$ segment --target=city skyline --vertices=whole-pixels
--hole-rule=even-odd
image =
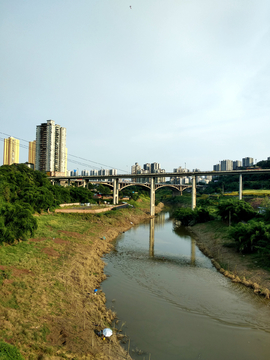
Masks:
[[[158,160],[167,169],[178,167],[209,169],[221,159],[241,159],[246,156],[251,156],[258,161],[268,157],[269,103],[268,83],[270,54],[268,43],[270,15],[270,2],[262,0],[259,7],[255,0],[238,2],[214,0],[166,1],[136,0],[131,9],[125,0],[81,0],[75,1],[65,0],[43,2],[1,1],[0,8],[1,31],[0,36],[1,57],[0,62],[1,132],[31,142],[35,137],[35,126],[47,119],[53,119],[69,130],[67,145],[69,154],[101,164],[128,172],[132,163]],[[21,147],[20,161],[27,161],[28,149]],[[70,161],[67,168],[78,167]],[[20,140],[20,145],[29,145]],[[3,145],[0,154],[3,159]]]
[[[213,171],[226,170],[234,170],[238,167],[246,167],[256,165],[257,162],[270,159],[267,155],[264,159],[256,160],[254,163],[254,158],[248,157],[242,158],[242,161],[238,160],[219,160],[219,164],[212,164],[211,169],[205,169],[203,170],[208,171],[215,170]],[[82,172],[89,172],[89,174],[95,175],[98,173],[101,175],[100,171],[106,171],[106,175],[108,171],[114,171],[116,174],[118,169],[111,167],[108,165],[106,169],[104,169],[105,164],[100,164],[100,167],[95,166],[91,166],[91,164],[76,162],[76,160],[71,160],[75,164],[73,168],[65,165],[65,171],[71,173],[75,172],[76,173],[82,174]],[[152,163],[144,163],[142,167],[139,165],[140,169],[142,169],[142,173],[152,172],[149,166],[151,167],[156,166],[157,172],[179,172],[192,171],[201,171],[197,168],[187,168],[185,163],[184,167],[180,166],[168,170],[160,169],[160,163],[154,162]],[[31,159],[34,159],[36,154],[36,140],[27,142],[29,141],[22,139],[20,139],[28,143],[28,147],[27,151],[28,155],[28,160],[24,161],[20,161],[20,163],[25,163],[27,162],[32,163]],[[13,137],[8,137],[17,141],[13,144],[20,149],[20,140]],[[36,125],[36,131],[42,125],[44,126],[51,122],[54,124],[56,123],[52,120],[47,120],[47,124]],[[67,164],[68,160],[67,148],[64,145],[65,151],[65,164]],[[130,174],[135,173],[131,170],[135,166],[131,164],[130,170]],[[66,137],[66,129],[56,124],[56,127],[64,129]],[[4,145],[5,149],[5,143],[8,139],[3,139]],[[71,154],[72,158],[76,158],[76,155]],[[17,158],[20,153],[17,148]],[[25,150],[27,146],[22,146],[23,150]],[[82,160],[87,162],[87,159],[80,159]],[[136,161],[135,165],[139,163]],[[127,173],[129,171],[123,171]],[[52,171],[57,171],[55,170],[49,170]],[[80,165],[80,168],[77,166]],[[4,148],[3,153],[4,155]]]

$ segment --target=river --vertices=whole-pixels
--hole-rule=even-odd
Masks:
[[[235,359],[240,360],[268,360],[270,356],[270,301],[253,294],[252,290],[245,287],[241,284],[233,283],[214,268],[209,258],[203,255],[196,245],[196,241],[184,227],[175,227],[167,212],[163,212],[153,219],[134,227],[117,238],[115,250],[105,256],[105,273],[109,276],[102,284],[102,289],[106,294],[107,306],[116,312],[120,321],[117,325],[130,339],[130,344],[126,344],[133,359],[150,360],[186,360],[190,359],[219,360]]]

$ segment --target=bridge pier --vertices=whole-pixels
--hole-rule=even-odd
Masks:
[[[193,211],[196,207],[196,176],[193,175],[192,178],[192,209]]]
[[[113,203],[114,205],[118,204],[119,200],[119,179],[117,178],[113,180]]]
[[[242,181],[242,174],[240,174],[239,177],[239,200],[242,200],[242,191],[243,187],[242,184],[243,186]]]
[[[89,178],[88,180],[87,178],[84,182],[84,187],[88,189]]]
[[[150,186],[151,184],[150,193],[150,216],[154,216],[155,214],[155,177],[152,177],[150,180]]]

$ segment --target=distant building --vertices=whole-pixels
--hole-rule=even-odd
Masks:
[[[87,170],[82,170],[81,173],[82,176],[89,176],[89,171]]]
[[[186,169],[183,169],[180,165],[178,168],[174,168],[173,171],[173,172],[178,173],[185,172]]]
[[[3,161],[3,165],[10,165],[14,163],[19,163],[19,140],[12,137],[8,137],[10,138],[4,139],[4,148]]]
[[[231,160],[222,160],[221,163],[221,171],[226,171],[233,170],[233,161]]]
[[[32,169],[33,171],[34,169],[34,164],[32,163],[26,162],[25,164],[27,167]]]
[[[151,173],[155,173],[159,171],[157,170],[160,170],[160,164],[155,162],[153,163],[151,163]]]
[[[143,165],[143,170],[145,170],[149,172],[151,172],[151,164],[149,163],[147,163]]]
[[[35,140],[31,142],[29,142],[28,158],[28,162],[29,164],[33,164],[35,169],[36,148],[36,140]]]
[[[238,168],[242,166],[242,162],[238,160],[234,161],[233,162],[233,170],[237,170]]]
[[[139,170],[140,172],[141,170],[141,166],[136,162],[135,161],[135,165],[132,165],[131,170],[131,174],[137,174]]]
[[[117,175],[117,169],[109,169],[109,175]]]
[[[160,164],[155,162],[150,164],[151,163],[147,163],[143,165],[143,169],[137,162],[131,168],[131,174],[140,174],[145,175],[140,178],[132,178],[133,183],[134,182],[145,183],[149,183],[151,178],[147,177],[147,174],[153,173],[160,174],[165,173],[165,170],[160,168]],[[165,182],[165,178],[163,177],[156,177],[154,182],[158,183]]]
[[[90,170],[90,176],[97,176],[98,174],[98,170],[94,169],[95,170]]]
[[[171,177],[170,179],[170,183],[175,184],[182,184],[182,179],[184,178],[180,177]],[[173,171],[175,173],[181,173],[185,172],[185,168],[184,170],[180,165],[178,168],[174,168]]]
[[[245,167],[253,166],[253,158],[249,157],[245,157],[247,158],[243,158],[242,161],[242,166]]]
[[[135,165],[132,165],[131,168],[131,174],[141,174],[142,170],[140,165],[136,162],[135,161]],[[132,178],[131,181],[134,182],[140,182],[141,179]]]
[[[66,144],[66,128],[62,127],[58,125],[52,120],[47,120],[47,123],[43,123],[36,127],[36,157],[35,166],[36,170],[48,172],[57,172],[65,175],[67,169],[66,167],[67,161],[66,157],[67,153]]]
[[[221,165],[219,164],[217,164],[213,166],[213,171],[220,171],[221,169]]]

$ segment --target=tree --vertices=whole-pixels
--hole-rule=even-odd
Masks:
[[[5,242],[11,244],[16,240],[28,240],[29,236],[33,236],[34,232],[37,228],[37,221],[32,215],[32,210],[30,206],[26,204],[22,205],[18,203],[12,204],[7,203],[2,206],[0,210],[0,243]]]
[[[236,223],[242,221],[247,221],[253,218],[256,214],[256,213],[250,204],[249,204],[243,200],[230,199],[226,200],[221,200],[217,207],[218,209],[218,213],[221,217],[223,220],[227,220],[231,219],[231,221]]]

